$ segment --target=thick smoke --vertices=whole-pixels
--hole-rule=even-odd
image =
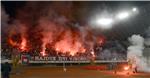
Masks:
[[[137,66],[138,70],[141,71],[146,72],[150,72],[150,67],[148,67],[147,61],[145,57],[143,56],[144,44],[144,38],[142,36],[138,35],[133,35],[129,38],[129,42],[131,43],[131,46],[128,47],[128,54],[127,55],[128,59],[131,59],[133,64],[133,65]]]
[[[84,53],[88,50],[91,50],[96,42],[95,41],[95,40],[97,36],[94,35],[90,28],[86,28],[86,26],[75,25],[77,24],[75,20],[76,15],[79,15],[74,11],[76,11],[72,5],[74,4],[70,2],[56,2],[58,3],[52,2],[42,2],[44,3],[38,2],[28,2],[25,7],[24,7],[17,11],[16,19],[13,22],[10,28],[8,38],[10,44],[14,46],[12,47],[18,47],[23,51],[28,51],[32,52],[36,50],[36,51],[41,52],[44,56],[46,52],[46,50],[51,49],[55,50],[57,52],[68,53],[68,51],[70,55],[73,55],[77,53],[77,52]]]

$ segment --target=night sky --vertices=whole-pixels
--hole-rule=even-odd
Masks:
[[[150,2],[145,2],[147,1],[141,2],[143,1],[135,2],[116,2],[118,1],[112,2],[106,2],[102,1],[96,2],[98,1],[89,2],[85,2],[85,1],[83,2],[70,2],[72,5],[74,10],[71,15],[73,19],[73,22],[77,22],[78,23],[82,26],[83,25],[88,24],[90,18],[96,14],[101,13],[107,10],[109,14],[115,13],[120,10],[125,9],[131,9],[133,7],[137,7],[139,11],[140,12],[136,15],[130,18],[130,16],[128,19],[121,22],[118,22],[112,26],[112,28],[101,32],[101,30],[99,29],[94,29],[96,32],[104,34],[107,38],[107,39],[114,40],[114,39],[121,40],[125,40],[130,36],[133,34],[140,34],[144,36],[144,33],[146,29],[150,26]],[[2,8],[4,8],[6,12],[9,16],[10,20],[9,21],[11,24],[11,21],[15,19],[17,14],[17,11],[22,9],[29,2],[25,2],[19,1],[21,2],[12,1],[14,2],[8,1],[10,2],[5,1],[3,2],[2,0]],[[43,5],[41,2],[41,6],[44,6],[44,2]],[[60,1],[59,3],[61,4]],[[46,1],[45,3],[47,3]],[[50,1],[49,3],[51,3]],[[36,5],[35,6],[36,8]]]

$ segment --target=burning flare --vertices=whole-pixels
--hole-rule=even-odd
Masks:
[[[129,70],[129,66],[125,66],[124,69],[125,70]]]
[[[9,44],[14,47],[16,47],[22,51],[28,50],[27,49],[26,47],[27,43],[26,45],[27,42],[25,38],[23,37],[22,36],[21,41],[20,43],[11,39],[10,37],[8,40]]]
[[[24,38],[22,38],[22,41],[20,45],[20,49],[23,51],[26,50],[26,39]]]

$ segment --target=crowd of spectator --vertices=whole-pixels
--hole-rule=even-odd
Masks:
[[[82,57],[86,58],[85,57],[89,59],[89,58],[93,58],[94,57],[96,61],[97,60],[126,60],[127,54],[126,50],[119,42],[115,41],[111,42],[107,42],[104,46],[95,46],[93,49],[93,50],[89,51],[87,51],[84,53],[77,52],[76,54],[72,55],[71,56],[69,52],[64,53],[60,52],[56,52],[55,50],[47,50],[46,52],[47,56],[52,57],[56,56],[57,57],[63,56],[72,57]],[[24,52],[32,56],[40,56],[40,53],[38,51],[35,51],[31,52]],[[11,52],[2,52],[2,57],[12,58],[11,57]],[[94,56],[91,54],[91,51],[95,52],[94,53]]]

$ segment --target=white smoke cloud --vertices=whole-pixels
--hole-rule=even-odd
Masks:
[[[134,60],[133,65],[137,66],[139,71],[150,72],[150,67],[148,67],[148,65],[146,61],[147,61],[145,57],[143,56],[144,44],[144,38],[142,36],[138,35],[133,35],[129,38],[129,41],[131,44],[132,45],[128,47],[128,51],[127,58],[133,60],[133,62]]]

